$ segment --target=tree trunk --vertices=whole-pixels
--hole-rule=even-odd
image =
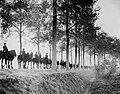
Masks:
[[[100,54],[98,52],[97,57],[97,63],[99,66],[100,58]]]
[[[82,47],[81,45],[81,68],[83,68],[83,60],[82,55],[83,57],[82,52],[83,48],[82,50],[83,45]]]
[[[94,47],[94,66],[96,66],[96,55],[95,44]]]
[[[76,70],[77,58],[77,38],[76,40],[75,51],[75,68]]]
[[[75,49],[75,68],[76,70],[77,60],[77,12],[75,11],[75,34],[76,32],[75,37],[76,35],[75,44],[76,42]],[[75,9],[76,11],[76,5],[77,7],[76,3],[76,0],[75,1]]]
[[[22,23],[20,23],[20,35],[19,33],[20,41],[20,54],[21,56],[22,48]]]
[[[40,28],[38,28],[38,32],[37,37],[38,35],[38,41],[37,45],[38,49],[38,56],[40,53]]]
[[[21,56],[22,48],[22,32],[23,34],[22,27],[22,20],[20,19],[20,30],[19,28],[20,32],[19,34],[20,38],[20,54]],[[19,10],[20,12],[20,16],[21,18],[21,9]]]
[[[57,19],[57,12],[56,7],[57,3],[55,2],[58,0],[53,0],[53,26],[52,39],[52,69],[55,70],[56,70],[57,66],[56,62],[57,60],[56,61],[57,57],[56,54],[57,56],[56,51],[56,33]]]
[[[52,51],[51,47],[51,43],[50,46],[50,60],[51,58],[51,49]]]
[[[40,54],[40,28],[38,28],[38,35],[37,33],[38,39],[38,45],[37,43],[38,51],[38,57]],[[40,62],[40,58],[38,58],[38,62]]]
[[[92,61],[91,63],[92,57],[91,53],[89,54],[90,56],[90,66],[92,66]]]
[[[72,46],[71,49],[71,64],[73,64],[72,53]]]
[[[80,69],[80,40],[78,43],[78,65]]]
[[[83,69],[85,66],[85,57],[84,59],[85,55],[85,47],[83,43]]]
[[[66,67],[69,71],[69,35],[68,22],[68,14],[69,16],[68,7],[68,1],[66,0],[66,38],[67,42],[66,47]]]
[[[61,60],[63,60],[63,51],[61,51]]]

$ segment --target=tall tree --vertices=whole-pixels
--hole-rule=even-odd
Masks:
[[[15,0],[11,1],[7,2],[8,1],[4,2],[4,6],[3,4],[2,7],[0,14],[2,19],[2,28],[4,32],[8,31],[8,29],[12,28],[10,27],[14,27],[16,28],[19,35],[20,41],[20,54],[22,50],[22,35],[24,30],[23,29],[24,24],[25,26],[25,22],[27,14],[29,7],[29,5],[27,1],[25,0]]]
[[[30,30],[33,36],[31,39],[33,43],[37,44],[38,52],[39,55],[40,53],[40,42],[44,41],[43,40],[44,32],[41,32],[44,31],[44,29],[46,24],[46,20],[48,17],[49,13],[47,13],[47,8],[48,10],[50,6],[49,2],[45,1],[41,1],[40,3],[38,2],[31,3],[31,7],[32,6],[28,15],[28,17],[29,17],[27,21],[27,26],[32,30]],[[43,30],[41,31],[41,28],[43,28]]]
[[[57,4],[57,0],[53,0],[53,26],[52,39],[52,69],[55,70],[56,70],[57,65],[56,64],[56,60],[57,62],[56,57],[57,59],[56,52],[56,35],[57,29],[56,31],[57,21],[57,7],[56,9]]]

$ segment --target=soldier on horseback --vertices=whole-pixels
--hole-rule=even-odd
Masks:
[[[23,60],[25,56],[25,49],[23,47],[22,54]]]
[[[46,53],[45,58],[48,59],[48,53]]]
[[[3,52],[8,53],[8,49],[6,45],[6,43],[4,43],[3,48]]]
[[[37,60],[38,58],[38,56],[37,51],[34,56]]]
[[[26,55],[24,47],[21,53],[22,53],[21,56],[22,54],[23,64],[23,68],[27,68],[25,66],[26,63],[25,58],[25,53]]]
[[[35,63],[38,69],[39,66],[39,62],[38,57],[39,59],[37,52],[34,54],[33,63],[33,68],[35,68]]]
[[[8,49],[6,43],[4,43],[3,48],[3,57],[7,58],[8,53]]]

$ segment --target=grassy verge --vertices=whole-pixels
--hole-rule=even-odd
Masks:
[[[86,78],[80,75],[80,72],[68,71],[62,71],[57,72],[49,70],[45,71],[41,70],[38,71],[34,70],[0,70],[0,90],[0,94],[2,94],[1,92],[5,92],[5,94],[84,94],[85,91],[87,87],[90,83]]]

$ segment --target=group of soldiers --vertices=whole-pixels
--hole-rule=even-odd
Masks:
[[[21,67],[21,61],[25,67],[26,66],[26,64],[28,64],[29,65],[29,62],[33,63],[33,66],[34,66],[34,64],[39,64],[39,63],[43,63],[46,64],[49,63],[48,53],[46,53],[46,55],[44,57],[41,57],[41,53],[37,53],[36,51],[34,55],[33,52],[29,53],[25,51],[25,48],[23,48],[21,52],[20,55],[17,56],[17,60],[18,60],[18,66],[20,66]],[[9,53],[9,51],[7,46],[5,42],[3,46],[4,57],[6,57],[8,59],[8,56],[9,54],[8,53]],[[27,63],[28,62],[28,63]]]
[[[7,43],[4,43],[3,48],[3,53],[4,51],[7,55],[8,51],[8,48],[6,44]],[[38,55],[37,51],[34,55],[34,58],[41,58],[41,53]],[[23,57],[23,59],[26,53],[24,47],[21,53],[21,54]],[[48,58],[48,53],[46,53],[45,57]],[[32,51],[31,54],[33,54]]]
[[[37,51],[34,55],[34,58],[41,58],[41,53],[38,54]],[[26,53],[24,47],[21,53],[22,57],[23,55],[23,58]],[[48,53],[46,53],[45,58],[48,58]],[[33,54],[32,51],[31,54]]]
[[[23,58],[19,58],[19,55],[17,59],[18,59],[18,63],[20,59],[20,62],[23,61],[23,68],[26,69],[27,68],[28,70],[29,66],[30,65],[31,69],[34,68],[35,68],[35,64],[36,64],[36,68],[39,69],[39,66],[43,63],[45,65],[47,65],[49,62],[48,53],[46,53],[45,57],[41,57],[41,53],[38,53],[36,52],[33,57],[33,52],[31,52],[31,54],[25,52],[25,51],[24,47],[23,50],[21,52],[21,57]],[[21,68],[21,65],[19,65],[20,67],[18,68]],[[20,63],[19,62],[19,64],[20,64]],[[29,63],[30,63],[30,64],[29,64]]]

